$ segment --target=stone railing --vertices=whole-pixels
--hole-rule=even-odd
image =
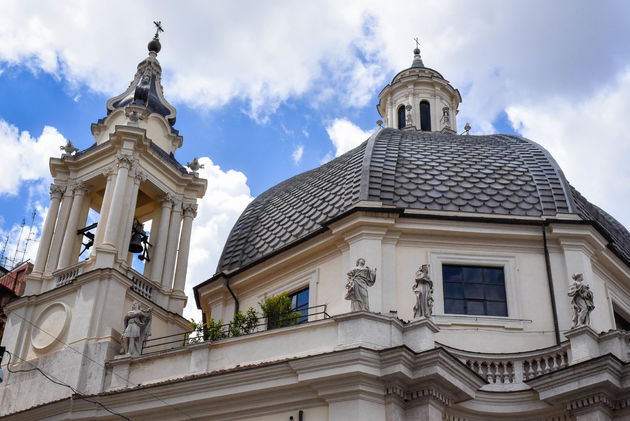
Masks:
[[[60,287],[72,283],[83,271],[84,261],[82,261],[66,268],[57,271],[53,273],[55,283],[55,287]]]
[[[482,390],[495,391],[504,391],[525,390],[530,388],[525,382],[535,377],[567,367],[569,363],[568,355],[569,343],[565,342],[561,345],[534,351],[509,354],[487,354],[470,352],[444,347],[459,359],[474,372],[486,380],[488,384],[482,387]]]
[[[153,282],[144,276],[132,269],[130,269],[128,273],[129,278],[133,281],[131,288],[133,291],[139,294],[150,301],[155,302],[155,290],[157,287]]]

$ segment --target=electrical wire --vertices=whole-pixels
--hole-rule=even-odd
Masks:
[[[80,351],[74,348],[68,344],[60,340],[45,330],[28,320],[23,317],[16,312],[12,312],[12,313],[35,328],[44,333],[50,337],[57,342],[64,345],[71,350],[80,355],[81,355],[91,362],[101,367],[102,368],[106,369],[105,365],[93,359],[87,355]],[[170,404],[159,397],[146,390],[138,389],[139,392],[147,394],[163,404],[184,415],[189,419],[193,419],[191,416],[182,410]],[[123,380],[127,384],[133,387],[138,386],[138,385],[133,384],[128,380],[121,376],[117,374],[112,370],[112,375]]]
[[[125,416],[110,409],[104,404],[97,400],[93,400],[89,399],[81,394],[81,393],[71,386],[65,383],[53,376],[47,373],[38,367],[36,367],[31,363],[16,356],[14,357],[31,365],[33,368],[26,370],[21,369],[19,370],[14,370],[10,367],[13,354],[5,349],[5,353],[9,354],[9,360],[7,364],[7,370],[11,373],[25,373],[29,372],[36,371],[40,372],[43,376],[55,384],[69,388],[74,394],[71,398],[77,397],[78,398],[93,404],[96,404],[103,408],[106,411],[127,421],[132,421],[131,419]]]

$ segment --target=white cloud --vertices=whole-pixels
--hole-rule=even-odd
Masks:
[[[42,180],[42,184],[47,185],[51,180],[48,163],[51,156],[60,156],[60,146],[66,144],[66,139],[53,127],[45,126],[40,136],[36,138],[32,137],[28,131],[19,132],[18,128],[0,119],[0,148],[3,152],[3,162],[0,166],[0,194],[6,194],[13,195],[17,194],[24,181],[37,180]]]
[[[627,210],[630,206],[630,168],[627,161],[630,156],[630,144],[628,140],[627,111],[630,107],[630,68],[617,80],[594,95],[579,102],[558,98],[540,102],[511,106],[506,110],[512,124],[526,137],[539,142],[548,149],[558,162],[568,180],[590,200],[620,220],[626,226],[630,226],[630,215]]]
[[[241,172],[231,170],[225,171],[213,163],[210,158],[204,157],[199,159],[204,168],[199,170],[200,177],[208,179],[208,187],[205,197],[199,201],[198,215],[194,220],[187,277],[186,294],[190,297],[183,315],[187,318],[200,319],[199,312],[196,308],[192,287],[204,281],[213,275],[225,242],[232,227],[242,212],[252,199],[246,176]]]
[[[6,66],[19,65],[53,74],[75,88],[82,86],[110,95],[120,93],[132,78],[135,64],[146,54],[145,45],[153,31],[151,21],[161,15],[166,31],[162,36],[163,49],[159,57],[164,68],[166,96],[174,101],[201,108],[217,108],[236,98],[249,103],[248,115],[264,123],[283,101],[295,97],[306,97],[315,105],[332,100],[351,108],[365,107],[394,73],[410,65],[413,36],[420,36],[424,64],[439,71],[465,94],[458,121],[470,121],[477,132],[493,131],[492,122],[503,109],[527,99],[544,100],[556,95],[584,98],[597,90],[603,81],[612,79],[630,59],[625,40],[629,5],[619,2],[611,8],[588,2],[577,7],[569,0],[550,2],[538,0],[527,2],[466,1],[401,3],[384,9],[381,2],[363,0],[278,3],[249,2],[246,8],[241,3],[197,1],[184,8],[169,2],[89,2],[69,0],[62,5],[25,0],[4,2],[0,22],[0,61]]]
[[[303,154],[304,150],[304,146],[302,145],[297,145],[293,151],[292,156],[293,162],[297,165],[301,161]]]
[[[372,132],[363,130],[348,120],[346,119],[335,119],[332,123],[327,126],[326,130],[335,148],[335,157],[339,156],[362,143],[364,141],[368,139]]]

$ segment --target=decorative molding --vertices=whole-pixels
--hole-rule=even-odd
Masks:
[[[604,392],[600,392],[595,394],[584,397],[571,401],[566,404],[566,409],[569,411],[573,411],[578,410],[589,407],[599,405],[607,407],[612,410],[619,408],[619,402],[614,400]],[[624,399],[624,403],[628,404],[627,403]]]
[[[196,203],[184,203],[182,206],[183,213],[184,217],[190,217],[194,218],[197,216],[197,212],[198,206]]]
[[[116,174],[116,166],[112,164],[103,168],[101,172],[102,175],[108,178]]]
[[[124,109],[126,117],[132,122],[136,123],[140,120],[143,120],[147,118],[149,114],[145,107],[130,105]]]
[[[405,390],[399,386],[391,385],[386,387],[386,396],[389,395],[395,396],[407,402],[411,402],[419,399],[430,398],[437,400],[443,405],[447,407],[452,406],[452,400],[439,390],[433,387],[429,387],[421,389],[409,391],[410,390]]]
[[[80,181],[81,182],[76,182],[72,187],[72,192],[73,190],[75,196],[79,195],[85,195],[89,190],[86,184],[85,183]]]
[[[139,185],[141,183],[147,180],[148,176],[148,174],[140,167],[136,165],[134,165],[133,170],[133,174],[134,182]]]
[[[124,168],[131,169],[133,166],[135,161],[133,155],[119,153],[117,156],[118,166],[120,168]]]
[[[160,204],[161,203],[162,203],[162,207],[172,207],[174,204],[174,196],[170,193],[166,193],[159,197]]]
[[[51,199],[55,198],[60,199],[63,195],[65,192],[67,187],[63,185],[55,184],[51,184],[50,187],[50,197]]]

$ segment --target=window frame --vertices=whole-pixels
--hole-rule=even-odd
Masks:
[[[432,122],[431,121],[431,105],[429,101],[427,100],[421,100],[419,104],[419,127],[421,131],[431,131]],[[423,109],[422,104],[426,104],[427,108],[427,116],[428,128],[426,129],[422,126],[423,120]]]
[[[430,272],[434,285],[434,299],[433,316],[438,325],[465,324],[474,324],[515,329],[523,329],[523,321],[521,317],[518,293],[518,272],[517,257],[512,255],[489,253],[464,253],[442,252],[429,252]],[[507,316],[499,316],[456,314],[444,313],[444,292],[443,265],[476,266],[486,267],[503,268],[507,310]]]
[[[505,268],[496,266],[464,265],[459,265],[442,263],[442,289],[444,296],[444,309],[445,314],[447,301],[461,302],[464,312],[458,313],[454,312],[446,314],[461,314],[471,316],[486,316],[507,317],[507,296],[505,292]],[[445,267],[457,268],[461,275],[461,279],[448,281],[444,280],[444,273]],[[483,293],[484,297],[474,298],[466,297],[465,290],[472,284],[476,285],[475,289],[479,288]],[[493,288],[501,287],[503,298],[496,298],[492,299],[486,298],[487,294]],[[478,269],[481,276],[477,281],[472,281],[466,277],[467,269]],[[446,293],[447,285],[459,285],[460,292],[447,299]],[[489,282],[490,278],[484,277],[486,270],[493,271],[496,275],[500,274],[501,283],[495,282]],[[491,310],[489,303],[497,303],[502,304],[501,312],[506,314],[488,314]],[[472,313],[471,306],[476,303],[482,305],[484,314],[480,314]]]
[[[290,296],[291,294],[299,292],[305,289],[309,289],[309,296],[308,307],[313,307],[317,305],[316,299],[319,280],[319,270],[316,269],[294,278],[288,282],[277,279],[273,281],[274,287],[266,291],[262,291],[257,296],[257,302],[262,301],[266,295],[277,295],[285,291]],[[322,315],[308,315],[308,322],[321,319]]]
[[[396,112],[397,118],[397,125],[398,129],[402,129],[406,127],[406,110],[405,105],[401,105],[397,108]],[[401,124],[401,109],[402,111],[402,116],[403,124]]]

